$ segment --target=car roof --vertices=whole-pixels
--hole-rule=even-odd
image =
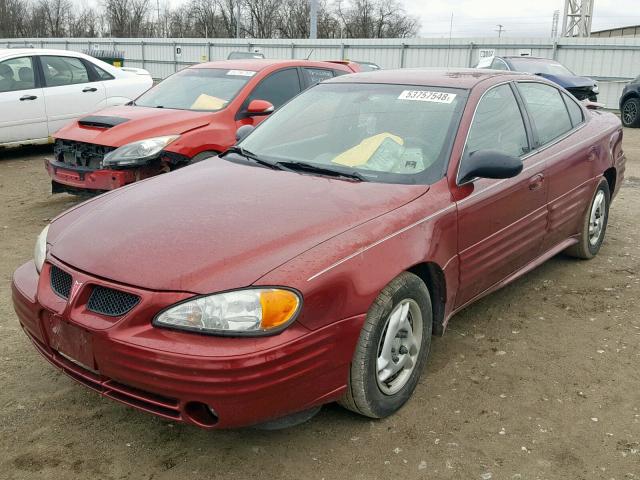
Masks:
[[[510,59],[516,59],[528,61],[528,60],[536,62],[547,62],[560,63],[555,60],[547,58],[542,57],[522,56],[514,55],[510,55],[512,56],[503,56],[499,58]]]
[[[4,48],[0,50],[0,57],[3,57],[13,55],[51,55],[76,56],[87,57],[86,55],[80,52],[73,51],[69,50],[49,49],[27,48]]]
[[[457,88],[470,89],[482,81],[494,78],[507,80],[511,77],[523,78],[530,75],[518,72],[464,68],[441,70],[418,68],[408,68],[406,69],[383,70],[346,75],[327,80],[322,83],[357,83],[400,84],[424,86],[433,86]]]
[[[262,59],[233,59],[231,60],[224,60],[208,62],[194,65],[189,68],[219,68],[258,71],[273,66],[302,66],[306,65],[313,66],[321,66],[349,71],[350,69],[339,63],[333,63],[326,61],[294,60]]]

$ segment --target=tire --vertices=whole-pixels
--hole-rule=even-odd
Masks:
[[[190,160],[189,165],[192,164],[217,156],[219,153],[215,151],[207,151],[199,153]]]
[[[370,307],[356,347],[350,370],[346,394],[338,402],[344,407],[352,411],[371,418],[384,418],[394,413],[402,407],[411,396],[418,382],[430,349],[433,317],[431,301],[428,288],[420,278],[410,272],[403,272],[384,288]],[[387,337],[387,332],[390,326],[397,335]],[[385,358],[389,361],[379,373],[378,365],[384,365]],[[400,365],[401,369],[390,375]]]
[[[635,128],[640,127],[640,99],[635,97],[626,99],[622,105],[621,112],[621,116],[622,124],[626,127],[631,127]]]
[[[570,247],[566,250],[567,254],[574,257],[584,259],[590,259],[597,255],[604,240],[607,226],[610,202],[610,192],[608,183],[606,179],[602,178],[585,213],[580,234],[578,243]]]

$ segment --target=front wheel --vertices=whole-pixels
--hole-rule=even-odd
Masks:
[[[621,111],[621,118],[622,122],[625,127],[640,127],[640,99],[636,98],[630,98],[625,100],[622,106]]]
[[[608,219],[610,200],[610,192],[607,180],[602,178],[592,198],[590,205],[585,214],[578,243],[567,249],[566,253],[577,258],[590,259],[594,257],[599,251],[604,240]]]
[[[386,286],[378,296],[370,308],[357,345],[349,374],[347,391],[339,403],[346,408],[360,414],[373,418],[382,418],[392,414],[402,407],[412,394],[418,382],[430,349],[433,317],[430,295],[426,286],[420,278],[410,272],[403,272]]]

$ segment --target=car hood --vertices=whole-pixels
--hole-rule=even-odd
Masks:
[[[427,191],[427,186],[354,182],[238,164],[219,159],[212,159],[102,195],[58,217],[51,225],[48,237],[51,255],[80,270],[114,281],[149,289],[208,293],[250,285],[261,277],[294,257],[328,239],[369,220],[404,205]]]
[[[543,74],[541,73],[536,75],[538,75],[551,81],[558,84],[566,89],[574,88],[591,87],[597,84],[593,79],[586,77],[565,75],[561,75]]]
[[[180,134],[207,125],[214,120],[216,113],[152,108],[133,106],[121,106],[107,108],[93,114],[83,117],[69,124],[54,134],[54,137],[63,139],[115,147],[121,146],[131,142],[147,138],[167,135]]]

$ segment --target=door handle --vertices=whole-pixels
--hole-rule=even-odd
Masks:
[[[39,97],[32,95],[25,95],[20,98],[20,101],[28,101],[35,100]]]
[[[82,90],[83,93],[92,92],[96,92],[97,90],[97,88],[93,87],[87,87]]]
[[[539,189],[543,186],[544,176],[543,174],[538,174],[529,179],[529,190],[534,191],[538,190]]]

